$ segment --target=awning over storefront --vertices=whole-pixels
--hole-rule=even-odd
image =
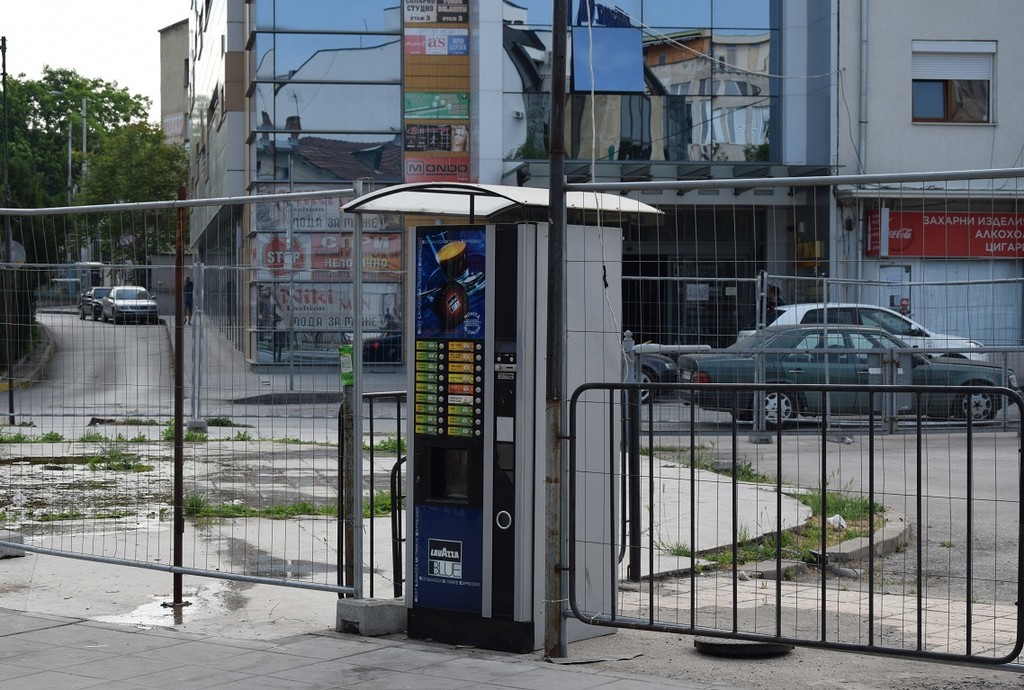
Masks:
[[[390,186],[359,197],[343,205],[341,211],[348,213],[395,213],[437,216],[466,216],[472,219],[486,219],[515,207],[541,209],[549,207],[549,190],[544,188],[483,184],[439,182],[435,183],[413,183]],[[626,214],[662,214],[657,208],[630,198],[610,193],[570,191],[566,193],[566,209],[573,210]]]

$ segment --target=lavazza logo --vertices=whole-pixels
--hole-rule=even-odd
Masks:
[[[462,541],[428,539],[428,549],[429,575],[453,579],[462,579]]]

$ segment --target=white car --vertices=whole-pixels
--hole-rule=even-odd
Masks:
[[[868,326],[885,330],[913,347],[925,349],[946,348],[956,351],[937,353],[933,356],[961,357],[986,362],[989,358],[985,352],[974,352],[974,348],[984,347],[981,343],[959,336],[935,333],[895,311],[875,305],[846,303],[837,303],[826,305],[820,303],[782,304],[768,317],[769,325],[827,324]],[[742,338],[756,331],[752,329],[740,330],[737,337]]]

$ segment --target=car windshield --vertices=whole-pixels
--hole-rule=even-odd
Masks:
[[[92,294],[94,298],[101,298],[105,296],[109,293],[110,289],[108,288],[93,288]]]
[[[148,299],[149,295],[145,289],[125,289],[117,291],[116,296],[119,299]]]
[[[899,316],[878,310],[866,309],[862,311],[862,323],[865,325],[879,327],[891,333],[898,335],[912,335],[916,331],[922,330],[917,325],[910,321]]]

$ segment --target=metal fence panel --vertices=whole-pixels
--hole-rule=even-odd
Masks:
[[[570,560],[570,605],[578,619],[592,624],[982,663],[1015,661],[1024,643],[1024,627],[1015,606],[1021,593],[1019,393],[1008,389],[977,389],[998,394],[1018,420],[1009,431],[999,422],[939,421],[920,415],[904,416],[900,433],[887,433],[872,410],[830,428],[822,416],[775,429],[767,439],[727,413],[707,411],[689,403],[689,395],[705,387],[750,396],[756,391],[838,395],[857,389],[876,396],[893,393],[892,386],[748,384],[653,385],[654,393],[634,414],[622,409],[623,419],[639,419],[638,430],[625,429],[606,457],[607,482],[635,488],[610,506],[623,522],[607,548],[620,557],[607,565],[617,572],[613,609],[595,611],[574,589],[576,561]],[[597,502],[578,478],[575,418],[584,407],[625,405],[623,393],[644,384],[589,385],[576,389],[570,406],[570,503]],[[895,391],[914,396],[964,392],[956,387],[897,386]],[[570,555],[579,550],[575,522],[569,531]]]

